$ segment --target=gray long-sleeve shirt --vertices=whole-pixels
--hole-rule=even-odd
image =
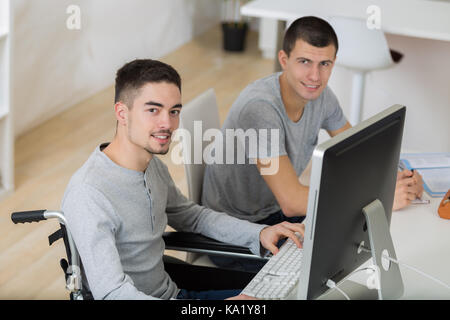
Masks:
[[[165,247],[162,235],[168,223],[176,230],[199,233],[217,240],[247,247],[255,254],[260,254],[259,233],[265,226],[234,218],[226,214],[213,211],[195,204],[184,197],[175,185],[164,163],[156,157],[151,160],[145,172],[140,172],[124,168],[116,164],[101,151],[107,145],[102,145],[97,147],[86,162],[72,177],[68,185],[62,201],[62,209],[68,221],[68,227],[73,237],[83,264],[83,274],[88,283],[95,299],[168,299],[175,298],[180,290],[165,271],[162,259]]]

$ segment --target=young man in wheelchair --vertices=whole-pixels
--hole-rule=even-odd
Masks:
[[[304,233],[304,225],[285,222],[273,226],[259,225],[196,205],[181,194],[171,178],[167,168],[155,155],[168,153],[172,133],[178,126],[181,109],[181,78],[171,66],[155,60],[135,60],[123,66],[117,73],[114,111],[117,121],[116,134],[112,142],[99,145],[84,164],[71,178],[62,201],[62,207],[83,264],[84,277],[95,299],[197,299],[248,298],[239,294],[239,290],[219,290],[200,292],[180,289],[164,269],[163,256],[165,246],[162,236],[168,223],[176,230],[199,233],[217,240],[247,247],[258,256],[264,251],[263,247],[276,254],[277,250],[276,243],[283,237],[290,237],[301,247],[300,243],[294,232]]]

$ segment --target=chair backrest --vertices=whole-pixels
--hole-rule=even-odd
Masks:
[[[214,89],[211,88],[183,106],[180,118],[180,127],[190,132],[191,139],[182,139],[181,142],[185,159],[184,167],[187,180],[189,199],[198,204],[201,204],[201,199],[203,180],[205,165],[203,157],[203,151],[208,142],[204,142],[202,138],[203,132],[211,128],[220,129],[220,125],[219,114]],[[197,132],[194,132],[194,125],[196,121],[196,128]]]
[[[393,62],[384,32],[380,29],[369,29],[366,20],[354,18],[340,17],[333,17],[328,20],[337,34],[339,45],[339,51],[338,49],[336,64],[353,69],[368,71],[378,69],[383,69],[391,66]]]

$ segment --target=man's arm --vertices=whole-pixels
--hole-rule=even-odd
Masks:
[[[279,239],[286,237],[290,238],[301,248],[301,244],[295,235],[297,231],[303,238],[304,232],[304,225],[302,224],[285,222],[272,226],[254,223],[233,217],[223,212],[218,212],[196,204],[186,198],[180,191],[174,183],[165,165],[161,172],[168,187],[168,195],[166,207],[166,211],[169,225],[178,231],[185,231],[199,233],[216,240],[241,246],[248,247],[253,254],[263,256],[265,252],[264,248],[275,254],[279,251],[276,245]]]
[[[283,213],[289,217],[306,215],[309,188],[300,183],[293,166],[288,156],[286,155],[270,159],[257,159],[257,167],[263,178],[271,190],[280,206]],[[351,127],[350,123],[346,122],[345,126],[333,131],[327,131],[333,137]],[[273,172],[269,172],[268,168],[278,168],[278,170],[270,170]],[[269,174],[265,174],[266,170]]]
[[[255,224],[245,220],[241,220],[231,216],[223,212],[218,212],[199,205],[188,199],[184,196],[175,184],[171,177],[166,165],[161,164],[160,170],[160,174],[164,181],[164,185],[167,186],[167,200],[165,209],[167,216],[169,225],[177,231],[181,231],[198,233],[222,242],[229,243],[249,248],[252,253],[257,255],[261,255],[260,234],[265,225]]]
[[[327,130],[328,134],[332,137],[333,137],[346,130],[352,127],[350,123],[347,121],[345,125],[342,127],[336,130]]]
[[[294,168],[288,156],[284,155],[276,158],[260,160],[259,158],[256,165],[264,180],[274,195],[284,214],[289,217],[306,215],[309,188],[300,183]],[[279,167],[271,174],[265,174],[264,170],[270,167]]]
[[[68,222],[68,228],[72,235],[80,255],[88,282],[93,295],[95,299],[156,299],[156,298],[145,294],[136,288],[131,278],[124,273],[117,248],[115,242],[115,232],[117,220],[114,216],[114,209],[106,198],[97,190],[88,186],[78,186],[71,189],[65,196],[63,200],[62,209]]]
[[[270,175],[266,174],[261,174],[263,178],[271,190],[278,202],[284,214],[289,217],[306,215],[309,188],[300,183],[288,156],[282,156],[268,160],[257,160],[257,166],[260,173],[269,167],[279,167],[275,174]],[[413,173],[407,170],[398,173],[393,206],[394,211],[401,209],[407,206],[417,197],[421,197],[423,193],[423,183],[421,175],[416,172]],[[333,137],[346,130],[352,127],[348,121],[344,126],[336,130],[331,131],[327,131],[331,137]],[[273,163],[278,161],[278,166]]]

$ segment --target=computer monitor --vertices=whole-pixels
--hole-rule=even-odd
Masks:
[[[393,264],[382,266],[382,252],[395,259],[395,253],[389,231],[390,220],[394,197],[398,164],[406,110],[405,106],[395,105],[317,146],[313,154],[309,196],[307,214],[305,222],[306,227],[303,245],[303,259],[297,295],[301,299],[316,299],[329,289],[326,284],[328,279],[338,283],[371,257],[375,258],[376,264],[380,270],[379,276],[380,286],[378,293],[379,298],[395,298],[403,294],[403,286],[398,266]]]

